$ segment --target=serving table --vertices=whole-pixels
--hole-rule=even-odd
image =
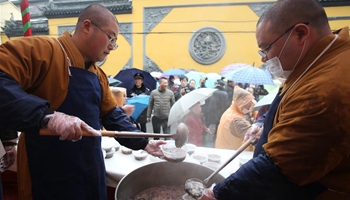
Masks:
[[[151,155],[147,155],[146,159],[139,161],[134,158],[133,154],[123,154],[120,147],[118,151],[115,151],[113,157],[105,159],[106,175],[107,185],[110,187],[116,188],[119,182],[124,176],[128,174],[134,170],[143,166],[149,164],[156,162],[167,162]],[[248,151],[244,151],[236,158],[224,168],[219,172],[225,178],[236,171],[240,166],[240,162],[244,162],[248,160],[253,157],[253,152]],[[203,154],[201,155],[216,154],[221,156],[220,165],[229,159],[236,151],[232,150],[221,149],[202,147],[197,147],[194,154]],[[199,164],[200,163],[189,155],[188,154],[183,162],[191,162]]]

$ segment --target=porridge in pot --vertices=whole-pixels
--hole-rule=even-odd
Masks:
[[[150,188],[146,190],[143,191],[135,196],[130,199],[132,200],[181,200],[183,195],[185,194],[184,187],[183,185],[174,186],[170,186],[164,185],[163,186]]]

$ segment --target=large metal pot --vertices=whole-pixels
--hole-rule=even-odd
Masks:
[[[122,200],[129,199],[134,196],[147,189],[164,185],[184,185],[187,179],[192,178],[198,178],[203,180],[209,176],[213,171],[212,169],[197,164],[186,162],[175,163],[165,162],[157,162],[139,168],[133,171],[122,178],[118,185],[116,189],[115,195],[117,200]],[[209,184],[217,183],[225,179],[219,174],[218,174],[212,178]]]

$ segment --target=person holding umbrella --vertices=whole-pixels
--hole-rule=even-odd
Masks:
[[[265,118],[262,134],[256,145],[255,157],[249,161],[223,181],[219,183],[212,189],[208,189],[200,199],[287,199],[350,200],[350,109],[350,97],[349,92],[344,92],[350,90],[350,72],[349,68],[350,58],[350,40],[348,27],[332,32],[325,10],[318,0],[278,0],[261,15],[256,27],[256,38],[262,60],[273,75],[285,78],[282,90],[275,98],[270,106]]]
[[[211,133],[210,132],[210,130],[206,127],[202,121],[201,117],[202,113],[201,106],[200,102],[196,102],[193,106],[189,108],[189,112],[186,116],[185,115],[184,122],[187,126],[189,131],[189,135],[188,142],[189,142],[196,145],[197,146],[203,146],[204,142],[203,136],[203,132]]]
[[[134,74],[134,80],[135,84],[134,87],[127,91],[127,96],[129,97],[133,97],[141,95],[150,95],[151,91],[143,84],[144,77],[145,76],[141,73],[138,72]],[[143,132],[147,132],[146,124],[147,122],[147,108],[145,108],[137,118],[136,121],[139,125],[141,127],[141,131]]]

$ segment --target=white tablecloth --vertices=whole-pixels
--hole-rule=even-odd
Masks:
[[[121,179],[126,175],[136,169],[145,165],[155,162],[167,162],[151,156],[152,155],[148,155],[146,159],[141,161],[136,160],[132,154],[126,155],[122,153],[121,148],[114,153],[113,157],[105,159],[106,175],[107,185],[111,187],[116,187]],[[252,158],[253,154],[252,152],[244,151],[235,159],[219,172],[222,176],[227,177],[238,169],[240,165],[239,163],[241,159],[248,159]],[[212,154],[212,153],[217,154],[221,156],[221,160],[220,164],[222,164],[228,160],[234,153],[234,150],[229,150],[210,148],[201,147],[197,147],[194,153],[200,153],[205,155]],[[184,162],[191,162],[199,164],[199,162],[191,157],[188,154]]]

